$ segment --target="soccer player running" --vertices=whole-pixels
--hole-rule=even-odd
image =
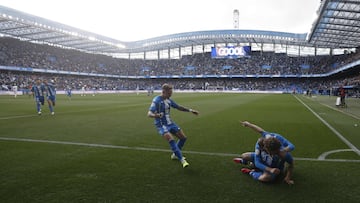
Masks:
[[[67,86],[66,91],[67,96],[71,101],[72,94],[72,90],[70,86]]]
[[[256,180],[264,182],[270,182],[274,180],[281,173],[285,171],[285,161],[288,165],[284,181],[291,186],[295,182],[291,179],[293,171],[294,165],[294,161],[290,153],[292,151],[295,149],[295,146],[281,135],[276,133],[266,131],[260,127],[247,121],[240,122],[244,127],[248,127],[261,134],[262,137],[256,142],[255,148],[255,152],[248,152],[244,153],[238,158],[233,158],[234,162],[244,164],[249,164],[249,161],[253,163],[256,169],[243,168],[240,170],[244,173],[249,174]]]
[[[173,91],[173,87],[166,83],[162,85],[162,94],[154,97],[148,111],[147,116],[155,119],[154,123],[157,129],[159,134],[169,143],[170,147],[173,152],[170,158],[174,160],[179,160],[184,168],[188,167],[189,163],[185,159],[182,154],[181,150],[186,142],[187,138],[182,130],[176,123],[171,120],[170,115],[170,107],[174,108],[181,111],[194,113],[192,114],[197,115],[200,113],[196,110],[190,109],[177,104],[171,98]],[[176,143],[174,136],[175,136],[179,139]]]
[[[54,80],[51,80],[51,83],[48,82],[46,78],[44,81],[44,83],[46,92],[47,100],[50,112],[51,112],[51,115],[54,115],[54,109],[56,98],[56,87],[54,83]]]
[[[17,98],[18,85],[17,87],[16,82],[12,87],[13,92],[14,94],[14,98]]]
[[[35,84],[32,86],[31,91],[35,99],[38,115],[41,115],[41,105],[45,105],[44,104],[45,86],[42,84],[40,79],[36,79]]]

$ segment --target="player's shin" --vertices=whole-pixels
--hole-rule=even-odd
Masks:
[[[257,180],[259,180],[259,177],[264,173],[262,172],[257,171],[253,171],[248,174],[254,179]]]
[[[53,106],[51,105],[49,105],[49,108],[50,112],[53,112]]]
[[[41,107],[40,102],[37,102],[36,105],[38,113],[39,112],[41,111]]]
[[[182,156],[181,150],[179,148],[175,141],[176,140],[170,140],[169,142],[171,149],[176,156],[179,160],[182,160],[183,157]]]
[[[178,148],[181,150],[185,143],[187,139],[188,138],[181,138],[183,139],[179,139],[177,143]]]

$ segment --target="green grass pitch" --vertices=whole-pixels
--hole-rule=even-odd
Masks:
[[[172,110],[171,114],[173,119],[184,131],[188,138],[183,152],[191,166],[184,169],[178,161],[170,160],[170,150],[168,144],[157,133],[153,125],[153,120],[146,116],[152,98],[144,94],[99,94],[95,96],[88,95],[84,97],[75,94],[70,101],[65,95],[58,95],[55,110],[55,116],[51,116],[46,105],[42,107],[43,115],[38,117],[33,99],[27,96],[0,96],[0,202],[187,202],[358,202],[360,198],[360,156],[356,150],[360,149],[360,105],[358,99],[348,99],[348,109],[335,108],[335,97],[318,96],[310,98],[302,95],[278,94],[179,93],[174,91],[173,98],[177,103],[200,111],[200,116],[195,116],[189,113]],[[269,184],[260,183],[240,172],[241,165],[232,162],[233,157],[247,151],[253,151],[255,143],[259,135],[238,123],[243,119],[256,123],[268,131],[280,133],[295,144],[296,148],[292,153],[295,158],[294,185],[290,187],[281,181]]]

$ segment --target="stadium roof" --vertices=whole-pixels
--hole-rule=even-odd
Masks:
[[[360,47],[360,0],[323,0],[318,11],[317,10],[318,18],[314,23],[311,31],[308,36],[308,41],[318,47],[337,48],[343,48]]]
[[[19,11],[2,6],[0,6],[0,34],[7,36],[39,43],[45,43],[66,48],[71,48],[86,52],[107,54],[126,53],[133,53],[177,48],[198,45],[225,43],[237,44],[242,43],[252,43],[261,44],[266,43],[275,44],[305,46],[323,48],[353,48],[360,47],[360,0],[323,0],[317,13],[318,17],[312,26],[311,32],[298,34],[293,33],[253,30],[224,30],[202,31],[181,33],[157,37],[140,41],[126,42],[89,32]]]

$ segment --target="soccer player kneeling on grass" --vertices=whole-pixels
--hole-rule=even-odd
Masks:
[[[288,165],[284,181],[289,184],[294,184],[294,180],[291,180],[292,173],[294,166],[294,160],[289,152],[293,151],[295,147],[292,143],[287,140],[282,136],[276,133],[271,133],[267,132],[260,127],[247,121],[241,122],[241,124],[246,127],[249,127],[255,131],[261,134],[262,136],[257,142],[255,148],[255,152],[247,152],[242,154],[240,158],[233,158],[234,162],[244,164],[246,165],[252,162],[251,167],[255,169],[243,168],[241,170],[243,173],[250,174],[254,179],[265,182],[269,182],[274,180],[280,174],[285,171],[285,161]]]
[[[175,123],[171,120],[170,115],[170,107],[186,112],[190,112],[196,115],[200,114],[198,111],[181,106],[176,103],[170,98],[172,95],[172,91],[173,89],[171,85],[167,84],[162,84],[162,94],[153,98],[151,105],[147,114],[147,116],[155,119],[154,123],[157,129],[159,134],[168,142],[173,153],[171,156],[171,159],[179,160],[184,168],[189,166],[189,163],[185,159],[182,154],[181,150],[185,143],[187,138],[181,128]],[[176,143],[174,136],[175,136],[179,139]]]

